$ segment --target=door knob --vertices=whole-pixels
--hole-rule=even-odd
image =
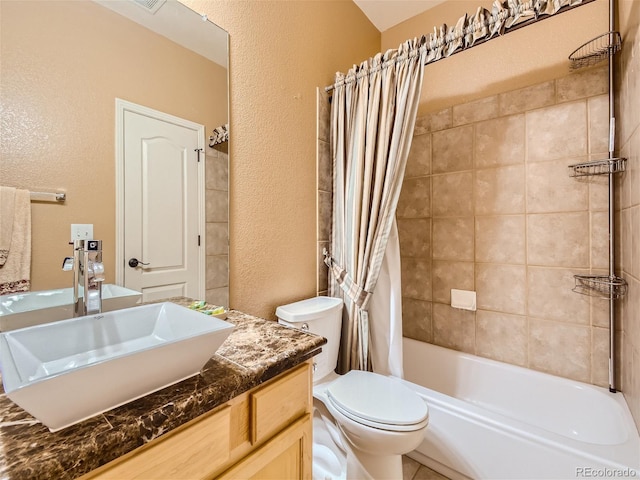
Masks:
[[[128,264],[130,267],[135,268],[139,265],[145,265],[143,266],[149,265],[149,263],[145,263],[140,261],[134,257],[134,258],[129,259]]]

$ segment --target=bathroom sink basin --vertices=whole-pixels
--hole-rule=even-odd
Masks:
[[[0,331],[7,331],[59,320],[67,319],[73,317],[73,288],[67,288],[11,294],[0,296]],[[141,297],[141,293],[121,286],[106,283],[102,288],[102,311],[106,312],[131,307],[135,305]]]
[[[81,317],[0,333],[0,367],[5,392],[10,399],[39,420],[53,432],[197,374],[235,327],[227,322],[168,302],[147,305],[101,314]]]

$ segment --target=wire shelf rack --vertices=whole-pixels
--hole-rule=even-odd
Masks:
[[[621,49],[622,41],[620,33],[616,31],[610,31],[600,35],[580,46],[569,55],[569,59],[571,62],[571,68],[576,69],[593,66],[611,57]]]
[[[626,158],[612,158],[610,159],[592,161],[570,165],[568,166],[571,170],[570,175],[572,177],[580,177],[600,175],[605,175],[611,173],[619,173],[625,171],[626,165]]]
[[[585,295],[603,298],[612,298],[617,299],[621,298],[626,294],[628,285],[624,279],[616,276],[599,275],[574,275],[575,283],[573,291]]]

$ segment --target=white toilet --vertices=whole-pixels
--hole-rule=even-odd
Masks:
[[[317,297],[278,307],[276,314],[281,324],[320,335],[328,340],[321,353],[314,358],[314,408],[329,412],[340,433],[338,441],[346,452],[346,479],[402,479],[402,455],[414,450],[423,440],[428,421],[428,407],[421,398],[397,379],[369,372],[354,370],[342,376],[335,373],[341,332],[343,302],[340,298]],[[314,429],[315,443],[319,438]],[[323,442],[329,435],[322,435]],[[319,400],[323,405],[316,405]]]

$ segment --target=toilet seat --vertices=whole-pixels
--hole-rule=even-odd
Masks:
[[[424,401],[414,392],[393,378],[365,371],[353,370],[334,381],[327,387],[326,394],[327,398],[333,407],[343,415],[351,420],[360,424],[381,430],[396,432],[414,431],[424,428],[428,422],[428,408]]]

